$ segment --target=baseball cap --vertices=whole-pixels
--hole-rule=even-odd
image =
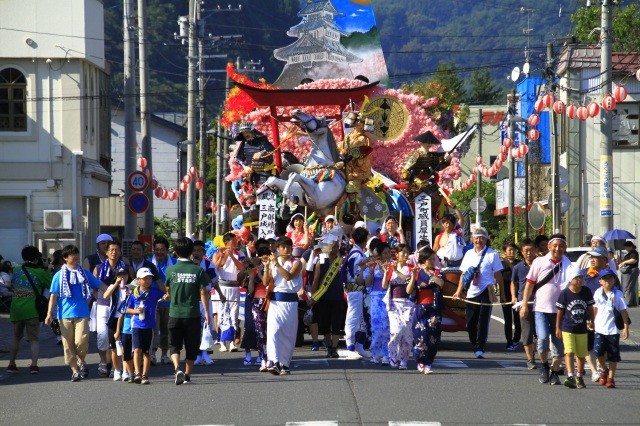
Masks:
[[[362,228],[365,228],[365,222],[363,221],[357,221],[353,226],[352,230],[353,229]]]
[[[325,223],[330,220],[336,221],[336,219],[334,215],[327,215],[324,220]]]
[[[143,267],[138,270],[136,274],[136,278],[143,278],[149,276],[153,276],[153,275],[150,269],[146,267]]]
[[[608,276],[617,276],[616,272],[609,268],[606,268],[601,271],[600,272],[598,276],[600,280],[601,279],[604,278]]]
[[[598,246],[588,252],[589,255],[593,257],[608,257],[608,252],[606,248],[601,246]]]
[[[113,239],[111,235],[107,234],[100,234],[96,239],[96,244],[98,244],[105,241],[113,241]]]
[[[128,274],[128,271],[124,268],[119,268],[116,273],[116,275],[127,274]]]
[[[570,282],[575,278],[579,277],[584,278],[584,276],[582,272],[579,268],[571,268],[568,272],[568,281]]]

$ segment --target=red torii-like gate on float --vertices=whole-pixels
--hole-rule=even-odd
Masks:
[[[277,170],[281,173],[282,167],[281,155],[279,149],[280,141],[278,129],[278,120],[283,121],[291,119],[291,116],[277,115],[276,107],[307,106],[340,106],[340,111],[344,111],[351,102],[360,103],[364,98],[366,94],[380,82],[376,81],[356,88],[332,89],[267,89],[249,86],[235,81],[236,86],[242,90],[261,107],[270,107],[269,121],[271,125],[273,145],[277,152],[274,158]],[[341,120],[342,116],[338,114],[326,118]],[[341,125],[342,138],[344,138],[344,132]]]

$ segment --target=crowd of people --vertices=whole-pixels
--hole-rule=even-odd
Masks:
[[[18,348],[26,330],[31,352],[30,373],[38,374],[40,321],[58,329],[73,383],[90,376],[86,361],[90,332],[95,332],[99,360],[97,375],[131,383],[149,384],[150,367],[158,362],[173,365],[175,385],[190,383],[194,365],[213,364],[207,337],[215,336],[221,352],[245,350],[244,365],[255,365],[259,371],[279,375],[290,375],[294,349],[300,342],[301,321],[309,327],[314,352],[324,345],[328,358],[339,358],[338,347],[343,336],[346,347],[342,357],[351,360],[368,358],[372,363],[406,371],[412,357],[419,373],[430,374],[437,354],[446,298],[464,301],[466,326],[474,357],[484,359],[493,305],[502,306],[507,351],[516,351],[522,346],[528,369],[538,369],[540,383],[561,384],[562,362],[567,376],[563,383],[569,388],[584,388],[587,365],[594,381],[609,388],[615,387],[615,370],[620,358],[620,338],[628,338],[630,322],[626,306],[637,306],[638,254],[632,242],[626,244],[627,255],[622,259],[610,259],[604,238],[594,236],[589,253],[574,264],[566,256],[567,243],[563,234],[505,243],[501,254],[490,246],[491,238],[486,229],[476,226],[466,248],[455,215],[443,216],[443,232],[436,237],[434,247],[424,240],[412,251],[396,218],[389,216],[378,234],[372,237],[362,221],[354,225],[347,237],[332,215],[325,217],[321,239],[311,238],[303,215],[293,215],[288,234],[270,240],[251,237],[242,243],[234,233],[226,233],[211,260],[205,256],[205,243],[182,237],[170,244],[164,237],[155,238],[150,255],[142,242],[133,242],[128,259],[122,256],[122,246],[108,234],[98,235],[95,252],[81,259],[77,246],[69,245],[55,253],[52,266],[33,245],[22,249],[23,264],[12,269],[6,290],[13,294],[9,317],[15,328],[7,371],[15,373]],[[461,271],[453,293],[445,296],[445,271]],[[50,294],[45,319],[35,306],[36,295]],[[240,308],[244,313],[244,323],[239,321]],[[247,294],[242,307],[241,291]]]

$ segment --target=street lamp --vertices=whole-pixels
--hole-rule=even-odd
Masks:
[[[192,141],[187,140],[177,141],[177,187],[180,192],[180,184],[182,180],[183,171],[182,162],[182,155],[184,146],[194,145],[196,144]],[[178,200],[178,218],[179,222],[178,233],[178,238],[183,237],[183,217],[183,198],[184,198],[181,194]]]

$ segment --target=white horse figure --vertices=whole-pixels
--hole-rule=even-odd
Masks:
[[[340,161],[335,140],[329,128],[325,117],[316,117],[298,110],[293,110],[291,122],[297,125],[308,134],[311,140],[311,150],[307,158],[304,171],[300,174],[294,172],[289,175],[286,181],[276,177],[270,177],[256,193],[259,194],[270,188],[280,190],[285,198],[291,202],[308,207],[322,215],[333,213],[335,206],[343,194],[346,186],[346,182],[342,174],[335,169],[334,165]]]

